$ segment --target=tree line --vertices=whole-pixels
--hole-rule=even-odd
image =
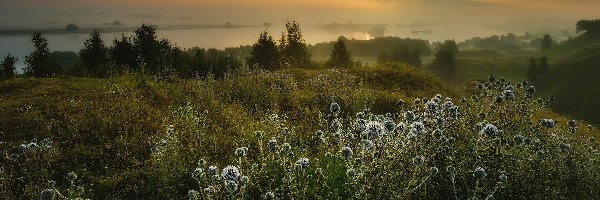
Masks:
[[[29,77],[75,76],[96,77],[107,77],[129,72],[144,73],[161,77],[176,76],[187,78],[199,77],[205,78],[211,75],[215,78],[222,78],[228,73],[232,73],[244,67],[254,70],[275,70],[288,67],[310,68],[320,65],[313,61],[307,45],[304,41],[299,23],[294,20],[288,20],[286,24],[286,30],[277,44],[266,30],[259,35],[258,41],[250,47],[243,48],[247,53],[240,52],[232,53],[237,48],[228,48],[224,50],[199,48],[181,49],[166,38],[157,38],[156,27],[144,24],[137,28],[133,35],[128,37],[123,34],[113,39],[112,46],[107,46],[102,39],[100,33],[96,30],[90,33],[90,37],[84,42],[83,47],[78,53],[62,52],[50,52],[47,41],[40,32],[33,33],[32,40],[35,50],[25,58],[24,76]],[[324,66],[331,67],[349,67],[353,65],[353,59],[350,52],[345,46],[344,40],[339,39],[335,44],[330,58]],[[2,61],[0,67],[0,78],[5,79],[15,77],[15,64],[20,60],[8,54]],[[248,54],[247,58],[239,58],[240,54]]]

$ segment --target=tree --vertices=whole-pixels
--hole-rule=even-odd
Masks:
[[[597,19],[593,20],[579,20],[576,24],[576,32],[578,33],[583,31],[587,31],[589,33],[600,33],[600,19]]]
[[[41,77],[45,77],[61,73],[60,72],[60,68],[51,65],[53,64],[51,54],[48,47],[48,43],[46,39],[42,37],[41,32],[37,32],[33,34],[32,41],[36,50],[29,55],[25,57],[25,61],[28,66],[25,69],[25,74],[28,76]]]
[[[139,66],[136,60],[137,56],[137,53],[130,39],[123,34],[122,34],[120,39],[115,38],[113,41],[113,45],[110,51],[111,58],[114,63],[118,66],[124,66],[132,70],[135,70],[139,68]]]
[[[14,71],[16,70],[15,65],[17,61],[18,63],[18,58],[14,57],[9,54],[7,55],[6,55],[0,64],[0,79],[8,79],[14,77]]]
[[[86,67],[89,73],[95,74],[99,74],[98,69],[99,66],[105,64],[108,60],[107,53],[107,49],[104,44],[100,36],[100,34],[95,28],[94,31],[90,34],[90,38],[86,40],[84,44],[84,48],[80,51],[79,55],[82,61]]]
[[[339,37],[336,43],[335,43],[329,60],[327,61],[326,66],[331,67],[351,67],[353,64],[353,59],[351,55],[351,52],[348,51],[345,45],[344,40],[348,40],[343,37]]]
[[[544,51],[551,48],[554,42],[550,35],[548,34],[544,34],[543,38],[540,45],[542,51]]]
[[[545,77],[549,74],[550,70],[549,62],[547,57],[543,55],[539,60],[533,56],[530,60],[530,64],[527,72],[527,76],[528,80],[534,84],[540,86],[540,87],[544,85],[541,83]]]
[[[280,47],[282,47],[282,56],[284,64],[291,66],[297,67],[306,66],[310,65],[311,61],[311,56],[306,45],[302,36],[300,27],[298,23],[294,20],[290,21],[288,20],[286,24],[287,34],[283,35],[280,41]]]
[[[256,66],[260,68],[270,70],[274,70],[280,67],[280,54],[276,45],[274,41],[271,36],[269,36],[267,31],[265,31],[260,34],[258,41],[252,47],[251,56],[247,58],[246,62],[248,66],[252,68]]]
[[[157,64],[157,57],[159,41],[156,38],[156,33],[155,28],[149,25],[144,24],[135,31],[135,36],[133,40],[133,44],[138,56],[137,55],[139,65],[149,71],[156,71]]]
[[[450,80],[454,78],[456,65],[455,55],[458,51],[458,48],[456,44],[453,40],[446,40],[441,46],[441,47],[435,55],[435,59],[433,61],[431,65],[431,69],[437,74],[441,77],[446,80]]]

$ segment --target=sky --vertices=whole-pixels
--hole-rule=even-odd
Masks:
[[[168,0],[52,0],[0,0],[2,6],[0,10],[0,26],[9,26],[42,25],[54,22],[63,23],[71,22],[91,26],[116,20],[132,23],[140,22],[193,24],[202,23],[222,23],[229,21],[235,24],[255,24],[265,22],[277,23],[292,17],[306,23],[320,23],[341,22],[407,24],[418,21],[436,23],[469,23],[480,26],[522,20],[545,19],[574,21],[578,19],[599,17],[600,0],[432,0]]]

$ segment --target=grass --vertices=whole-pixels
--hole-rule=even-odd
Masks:
[[[47,189],[51,193],[58,191],[65,197],[86,197],[96,199],[180,199],[185,196],[218,199],[256,199],[269,197],[269,192],[279,199],[293,198],[326,199],[335,198],[416,199],[485,197],[491,194],[499,198],[597,198],[599,194],[593,190],[599,182],[598,154],[593,152],[596,141],[588,139],[593,135],[598,136],[596,129],[587,130],[585,123],[578,121],[579,130],[571,134],[566,129],[566,119],[544,108],[546,100],[524,98],[523,88],[515,89],[516,100],[499,104],[494,102],[495,96],[502,91],[502,84],[494,82],[490,87],[477,93],[477,99],[461,99],[462,94],[446,86],[432,75],[403,64],[362,68],[323,70],[287,69],[274,72],[241,72],[229,75],[224,80],[158,79],[138,74],[105,79],[83,78],[19,78],[0,82],[0,149],[4,156],[0,160],[0,195],[9,199],[36,199]],[[384,130],[390,136],[371,136],[363,139],[355,123],[363,119],[379,131],[386,123],[393,122],[395,131]],[[479,122],[492,123],[505,132],[499,137],[489,138],[473,128]],[[228,182],[220,174],[227,165],[235,166],[242,175]],[[440,108],[428,114],[423,103],[412,103],[415,98],[431,101],[438,100]],[[426,125],[423,133],[414,141],[408,138],[415,121]],[[461,114],[453,117],[447,107],[441,107],[445,97],[453,99]],[[560,120],[555,129],[542,128],[536,121],[542,117]],[[519,134],[532,139],[532,145],[517,145],[511,140]],[[473,170],[480,166],[486,169],[489,178],[474,179]],[[339,152],[346,145],[354,151],[353,159],[345,159]],[[502,169],[511,174],[508,182],[497,184]],[[435,129],[440,129],[446,141],[455,140],[451,145],[436,139]],[[419,155],[425,158],[423,165],[414,166],[413,159]],[[433,123],[431,116],[438,116],[446,122],[441,125]],[[266,145],[273,136],[277,142],[274,149]],[[219,172],[213,177],[208,166],[215,166]],[[570,152],[559,149],[562,143],[569,144]],[[340,110],[332,113],[332,102],[336,102]],[[452,165],[456,170],[453,176],[445,169]],[[413,112],[417,118],[406,119],[407,112]],[[404,106],[398,106],[398,99],[404,99]],[[78,178],[66,178],[73,171]],[[301,158],[308,158],[308,164],[300,163]],[[369,139],[374,146],[364,146]],[[536,157],[540,150],[546,157]],[[49,180],[55,181],[55,186],[48,185]],[[480,112],[487,115],[482,122]],[[256,131],[262,131],[258,138]]]

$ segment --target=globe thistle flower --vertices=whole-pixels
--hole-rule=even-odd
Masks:
[[[67,180],[71,183],[72,186],[74,182],[77,178],[78,178],[76,173],[72,172],[69,172],[67,176]]]
[[[401,132],[405,130],[406,126],[403,122],[398,122],[400,123],[396,124],[396,126],[395,130],[399,131]]]
[[[236,148],[235,153],[234,151],[235,156],[239,158],[247,156],[246,155],[246,150],[244,148],[240,147],[241,148]]]
[[[353,154],[353,150],[349,147],[343,147],[341,151],[341,153],[342,157],[346,160],[350,160],[351,159]]]
[[[277,147],[277,141],[275,137],[273,137],[268,141],[267,146],[267,147],[270,151],[274,151]]]
[[[556,124],[556,122],[552,119],[541,119],[540,121],[540,125],[547,128],[554,128]]]
[[[410,133],[407,135],[407,139],[412,142],[416,142],[417,138],[417,135],[414,133]]]
[[[341,108],[340,108],[339,104],[338,104],[334,102],[332,103],[331,103],[330,107],[330,111],[335,115],[333,116],[337,116],[340,112]]]
[[[524,144],[529,145],[533,144],[532,143],[532,140],[528,137],[524,137],[524,141],[523,139]]]
[[[411,125],[411,132],[417,134],[417,135],[421,135],[423,132],[425,128],[425,125],[421,122],[413,122]]]
[[[397,101],[397,106],[399,107],[403,107],[405,103],[404,100],[400,99]]]
[[[384,135],[384,127],[382,127],[381,123],[374,121],[370,121],[369,123],[368,121],[366,128],[363,132],[363,137],[370,138],[376,138],[380,136]]]
[[[524,143],[524,137],[522,135],[518,134],[519,135],[515,135],[513,138],[513,141],[518,145],[520,145]]]
[[[56,193],[54,189],[49,188],[44,190],[40,193],[40,200],[52,200],[56,199]]]
[[[355,177],[356,175],[356,171],[352,168],[348,168],[350,169],[347,169],[346,173],[347,177],[351,179]]]
[[[500,182],[502,183],[506,183],[508,180],[508,173],[505,171],[501,171],[499,177]]]
[[[296,161],[296,166],[299,167],[299,170],[303,170],[309,167],[310,163],[309,159],[307,158],[300,158],[300,159]]]
[[[192,173],[192,178],[196,180],[199,180],[200,179],[203,172],[202,168],[196,168]]]
[[[289,143],[285,143],[281,146],[280,153],[282,154],[286,154],[290,153],[291,149],[291,145]]]
[[[188,193],[188,200],[198,200],[199,198],[199,193],[197,191],[193,190],[189,190]]]
[[[237,181],[240,176],[240,173],[238,168],[234,166],[230,165],[229,165],[223,169],[221,175],[224,180],[233,181]]]
[[[207,173],[209,176],[213,177],[217,176],[218,172],[218,168],[215,166],[209,166]]]
[[[420,104],[421,103],[421,99],[417,98],[415,98],[414,103],[416,105]]]
[[[499,132],[497,127],[491,124],[486,124],[481,131],[481,133],[486,135],[490,137],[495,137],[499,135]]]
[[[561,142],[559,146],[561,150],[565,152],[570,150],[570,145],[568,143],[562,142]]]
[[[366,129],[367,125],[367,121],[363,119],[357,119],[355,125],[355,129],[358,131],[364,131]]]
[[[274,193],[269,191],[269,193],[268,191],[265,195],[265,199],[268,200],[275,200],[276,198]]]
[[[432,176],[438,175],[437,174],[439,171],[437,167],[430,167],[429,171],[429,175]]]
[[[503,102],[504,98],[504,96],[500,95],[496,97],[495,102],[495,103],[499,103]]]
[[[396,124],[390,119],[385,119],[383,123],[383,127],[384,127],[386,132],[388,133],[392,133],[394,132],[396,128]]]
[[[334,140],[337,142],[338,142],[342,139],[342,135],[341,131],[343,130],[339,129],[334,133],[333,132],[333,136],[332,134]]]
[[[411,121],[415,120],[415,116],[416,117],[414,112],[410,111],[408,111],[404,113],[404,116],[406,120],[410,122]]]
[[[413,164],[418,167],[424,166],[423,165],[425,161],[424,157],[419,155],[419,156],[414,157],[413,160]]]
[[[491,84],[492,83],[496,80],[496,77],[493,75],[489,75],[491,76],[488,76],[488,80]]]
[[[530,85],[530,87],[529,85],[526,89],[526,92],[531,95],[533,95],[536,91],[535,87]]]
[[[434,113],[436,112],[438,107],[438,102],[437,104],[434,100],[430,100],[425,103],[425,112],[430,113]]]
[[[513,90],[507,90],[509,89],[503,91],[502,95],[504,98],[504,100],[513,100],[515,95],[514,94]]]
[[[363,145],[363,148],[368,150],[369,149],[373,148],[374,147],[374,143],[370,140],[364,140],[362,141]]]
[[[453,106],[449,108],[448,109],[448,113],[451,115],[449,116],[456,117],[457,117],[459,113],[459,111],[458,106]]]
[[[255,134],[256,138],[259,139],[259,140],[263,138],[264,132],[262,131],[256,131]]]
[[[440,140],[443,135],[441,130],[439,129],[437,129],[433,131],[432,134],[434,138],[434,139],[439,140]]]
[[[480,180],[483,180],[487,175],[487,174],[484,168],[480,167],[478,167],[474,170],[473,175],[474,177]]]
[[[238,187],[237,183],[234,181],[226,180],[225,183],[225,188],[227,192],[232,193],[236,191]]]

